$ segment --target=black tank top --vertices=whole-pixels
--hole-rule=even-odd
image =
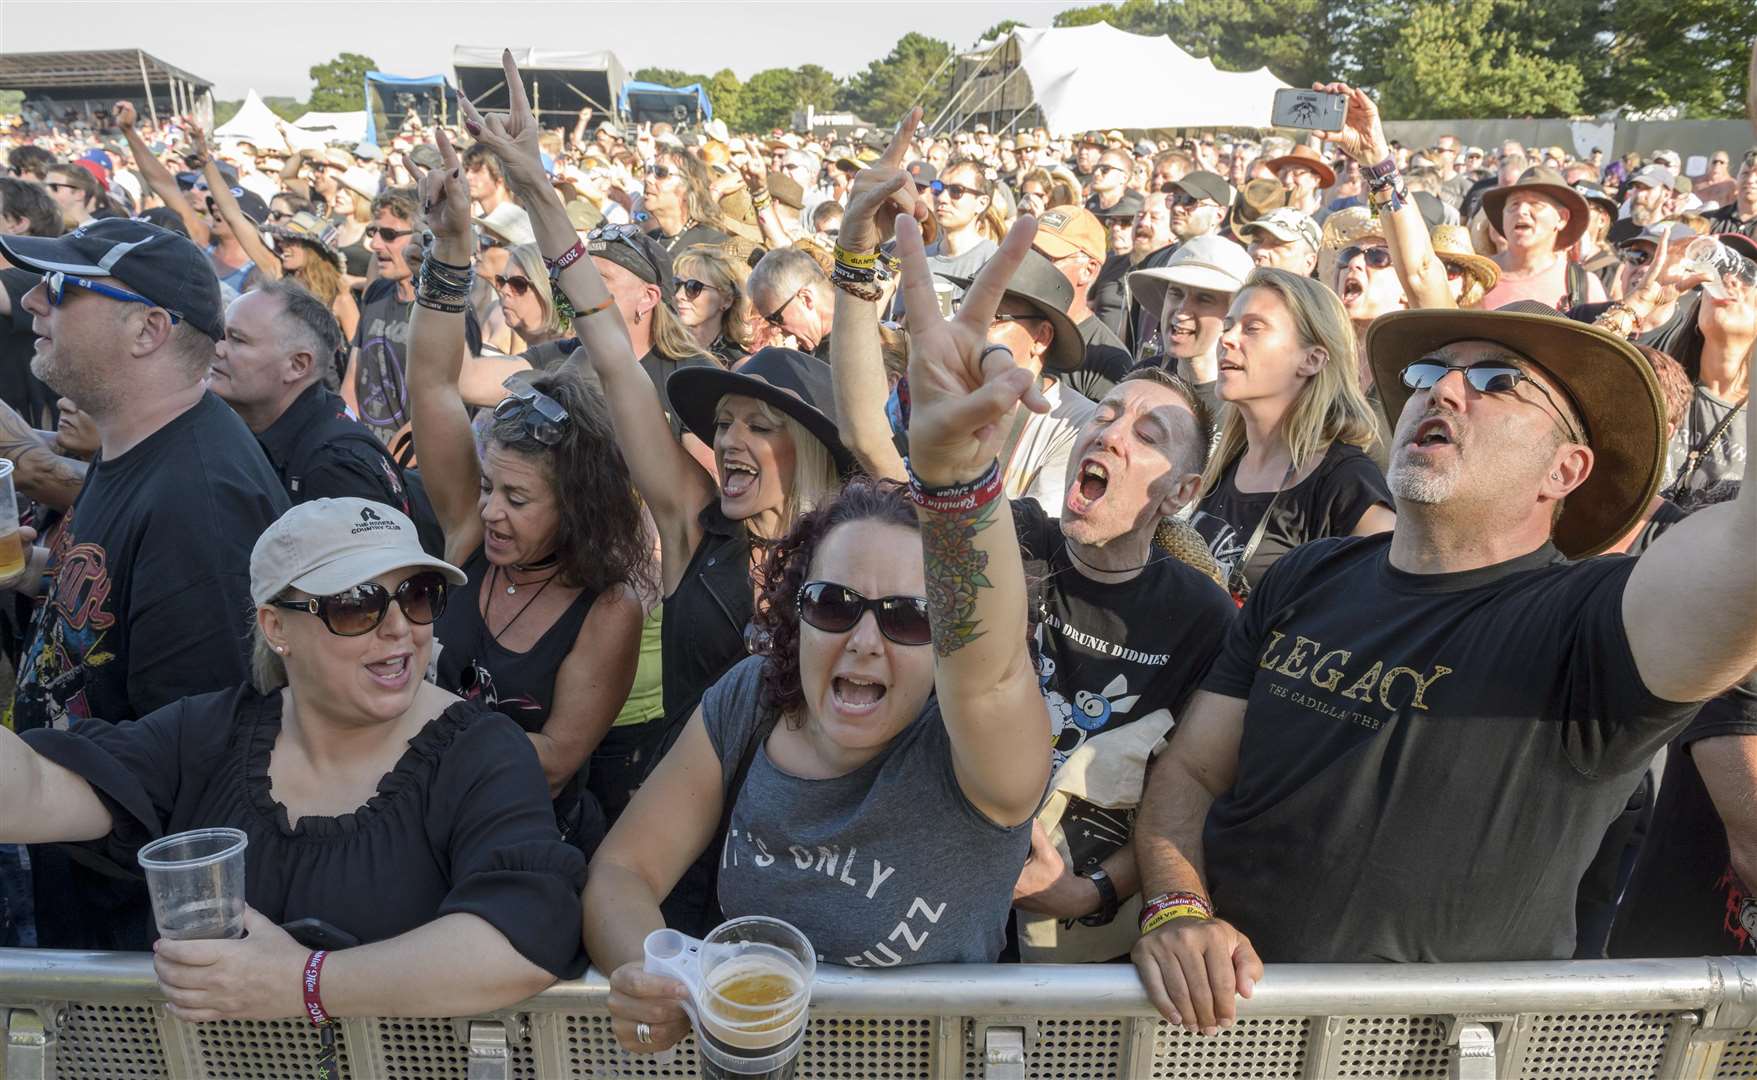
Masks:
[[[666,721],[675,724],[687,719],[707,689],[748,653],[745,636],[754,608],[750,568],[750,543],[745,527],[724,517],[716,497],[698,516],[703,535],[676,589],[664,599],[661,629],[662,693]]]
[[[442,645],[437,665],[439,686],[468,700],[479,701],[514,720],[527,732],[540,731],[553,708],[556,677],[563,660],[570,653],[597,594],[586,589],[528,651],[515,652],[494,641],[481,614],[480,593],[492,569],[480,546],[463,567],[468,579],[464,587],[448,599],[445,611],[435,625],[435,636]]]

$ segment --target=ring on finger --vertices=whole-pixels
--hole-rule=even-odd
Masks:
[[[997,351],[1006,353],[1009,359],[1013,358],[1012,350],[1004,344],[994,343],[986,346],[979,355],[979,364],[986,360],[987,355]]]
[[[652,1040],[652,1031],[651,1026],[646,1022],[642,1021],[636,1023],[636,1038],[637,1042],[644,1045],[651,1044]]]

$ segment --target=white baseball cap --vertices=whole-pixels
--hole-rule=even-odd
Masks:
[[[260,534],[250,558],[251,596],[254,603],[262,606],[293,587],[314,597],[337,594],[392,570],[426,568],[440,571],[452,585],[463,585],[467,579],[462,571],[422,549],[415,525],[404,514],[386,504],[351,497],[313,500],[293,506]]]
[[[1127,277],[1129,289],[1147,312],[1156,313],[1162,308],[1166,289],[1171,284],[1229,294],[1237,293],[1255,267],[1246,249],[1235,242],[1216,235],[1202,235],[1187,240],[1176,249],[1165,266],[1133,271]]]

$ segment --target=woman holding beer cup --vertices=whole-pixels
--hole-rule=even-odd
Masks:
[[[856,480],[835,500],[806,515],[768,554],[758,621],[767,643],[711,687],[681,736],[600,847],[583,901],[587,950],[611,978],[610,1010],[622,1045],[646,1053],[669,1047],[688,1032],[680,983],[643,971],[643,939],[662,925],[659,903],[691,863],[723,835],[718,897],[726,916],[772,915],[802,930],[824,962],[854,966],[993,961],[1001,950],[1013,884],[1029,847],[1030,821],[1049,779],[1049,718],[1028,653],[1025,577],[996,458],[1015,405],[1047,410],[1029,373],[985,337],[1005,284],[1028,250],[1035,227],[1028,218],[1013,229],[949,322],[938,314],[918,224],[902,215],[897,230],[911,335],[910,486]]]
[[[0,842],[78,844],[92,856],[132,870],[137,851],[156,837],[201,827],[230,826],[246,835],[242,939],[157,941],[154,968],[174,1014],[187,1021],[304,1016],[473,1015],[504,1007],[584,970],[585,959],[573,931],[585,858],[558,834],[542,769],[530,741],[512,720],[425,683],[434,623],[464,573],[422,551],[413,523],[387,505],[356,499],[323,499],[296,505],[262,534],[251,555],[253,685],[184,699],[128,724],[79,719],[67,730],[0,731]]]

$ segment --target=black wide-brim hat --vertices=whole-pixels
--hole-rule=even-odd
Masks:
[[[855,471],[854,455],[841,443],[834,416],[834,403],[830,365],[804,352],[771,346],[757,351],[735,371],[706,366],[677,369],[667,380],[667,391],[674,411],[686,427],[711,448],[713,444],[719,401],[727,395],[747,396],[765,402],[797,421],[829,450],[843,476]]]
[[[1366,346],[1382,408],[1394,432],[1411,392],[1402,382],[1402,367],[1455,342],[1477,340],[1499,343],[1530,360],[1572,400],[1595,458],[1587,478],[1566,500],[1552,537],[1559,551],[1574,560],[1602,553],[1641,521],[1663,479],[1667,441],[1665,407],[1653,368],[1631,343],[1596,327],[1554,314],[1501,310],[1421,309],[1388,313],[1374,320],[1367,331]]]

